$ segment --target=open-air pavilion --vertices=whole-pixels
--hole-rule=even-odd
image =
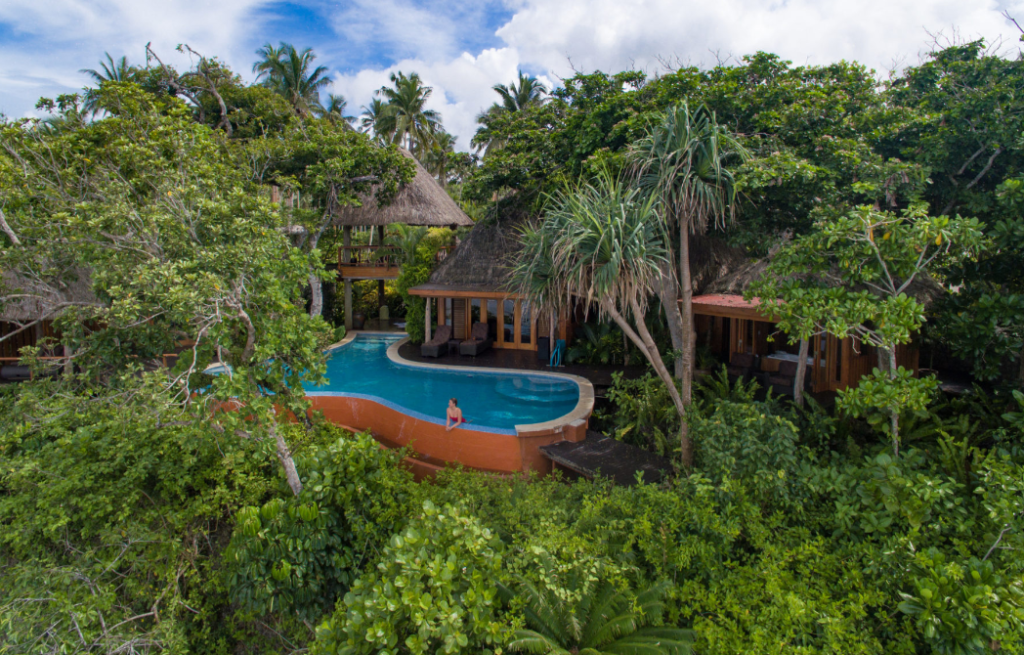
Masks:
[[[408,151],[401,149],[401,153],[415,163],[416,171],[414,178],[399,190],[390,205],[382,206],[377,203],[371,191],[360,196],[361,206],[344,206],[337,209],[331,225],[343,229],[343,244],[338,251],[338,276],[344,283],[345,328],[352,330],[352,282],[360,280],[378,280],[380,287],[379,299],[383,304],[385,280],[396,279],[400,273],[399,253],[383,245],[385,227],[394,224],[435,227],[449,227],[472,226],[473,222],[432,176],[415,159]],[[352,246],[352,227],[376,230],[376,245]]]

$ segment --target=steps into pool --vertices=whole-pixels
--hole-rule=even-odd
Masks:
[[[567,385],[564,380],[539,377],[529,377],[517,376],[503,379],[497,382],[495,391],[500,395],[513,400],[529,402],[552,404],[572,402],[578,398],[578,390],[573,386]]]

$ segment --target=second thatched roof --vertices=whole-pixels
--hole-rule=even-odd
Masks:
[[[402,155],[412,160],[416,169],[414,178],[398,190],[391,204],[383,207],[378,205],[372,192],[360,196],[361,206],[345,206],[336,211],[333,222],[334,226],[380,226],[398,223],[419,226],[444,227],[473,226],[473,220],[465,214],[428,171],[406,150],[400,149]]]

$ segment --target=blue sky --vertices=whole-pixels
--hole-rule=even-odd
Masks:
[[[880,72],[917,61],[935,40],[984,38],[1003,43],[1003,52],[1016,53],[1018,33],[1000,14],[1005,9],[1024,20],[1024,0],[716,0],[416,0],[274,1],[268,0],[1,0],[0,5],[0,111],[10,117],[33,115],[37,98],[79,90],[88,80],[79,70],[96,67],[106,51],[142,64],[147,41],[166,59],[187,67],[187,61],[173,49],[183,41],[206,55],[216,55],[249,80],[256,49],[265,42],[287,41],[299,47],[313,47],[334,80],[333,92],[345,94],[356,113],[394,70],[417,71],[435,90],[431,106],[441,112],[447,128],[468,148],[476,114],[494,101],[493,84],[510,82],[520,69],[536,74],[550,85],[577,70],[640,68],[653,73],[677,63],[709,65],[760,50],[774,51],[796,63],[821,64],[841,59],[861,61]]]

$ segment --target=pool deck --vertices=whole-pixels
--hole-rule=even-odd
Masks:
[[[622,372],[627,379],[641,378],[647,368],[643,366],[605,366],[567,365],[560,367],[552,367],[538,360],[536,351],[498,349],[492,348],[476,357],[453,354],[442,354],[439,358],[421,357],[419,345],[406,343],[398,348],[398,354],[402,359],[411,363],[473,368],[496,368],[517,371],[530,371],[556,373],[578,376],[587,379],[596,387],[611,387],[613,372]]]

